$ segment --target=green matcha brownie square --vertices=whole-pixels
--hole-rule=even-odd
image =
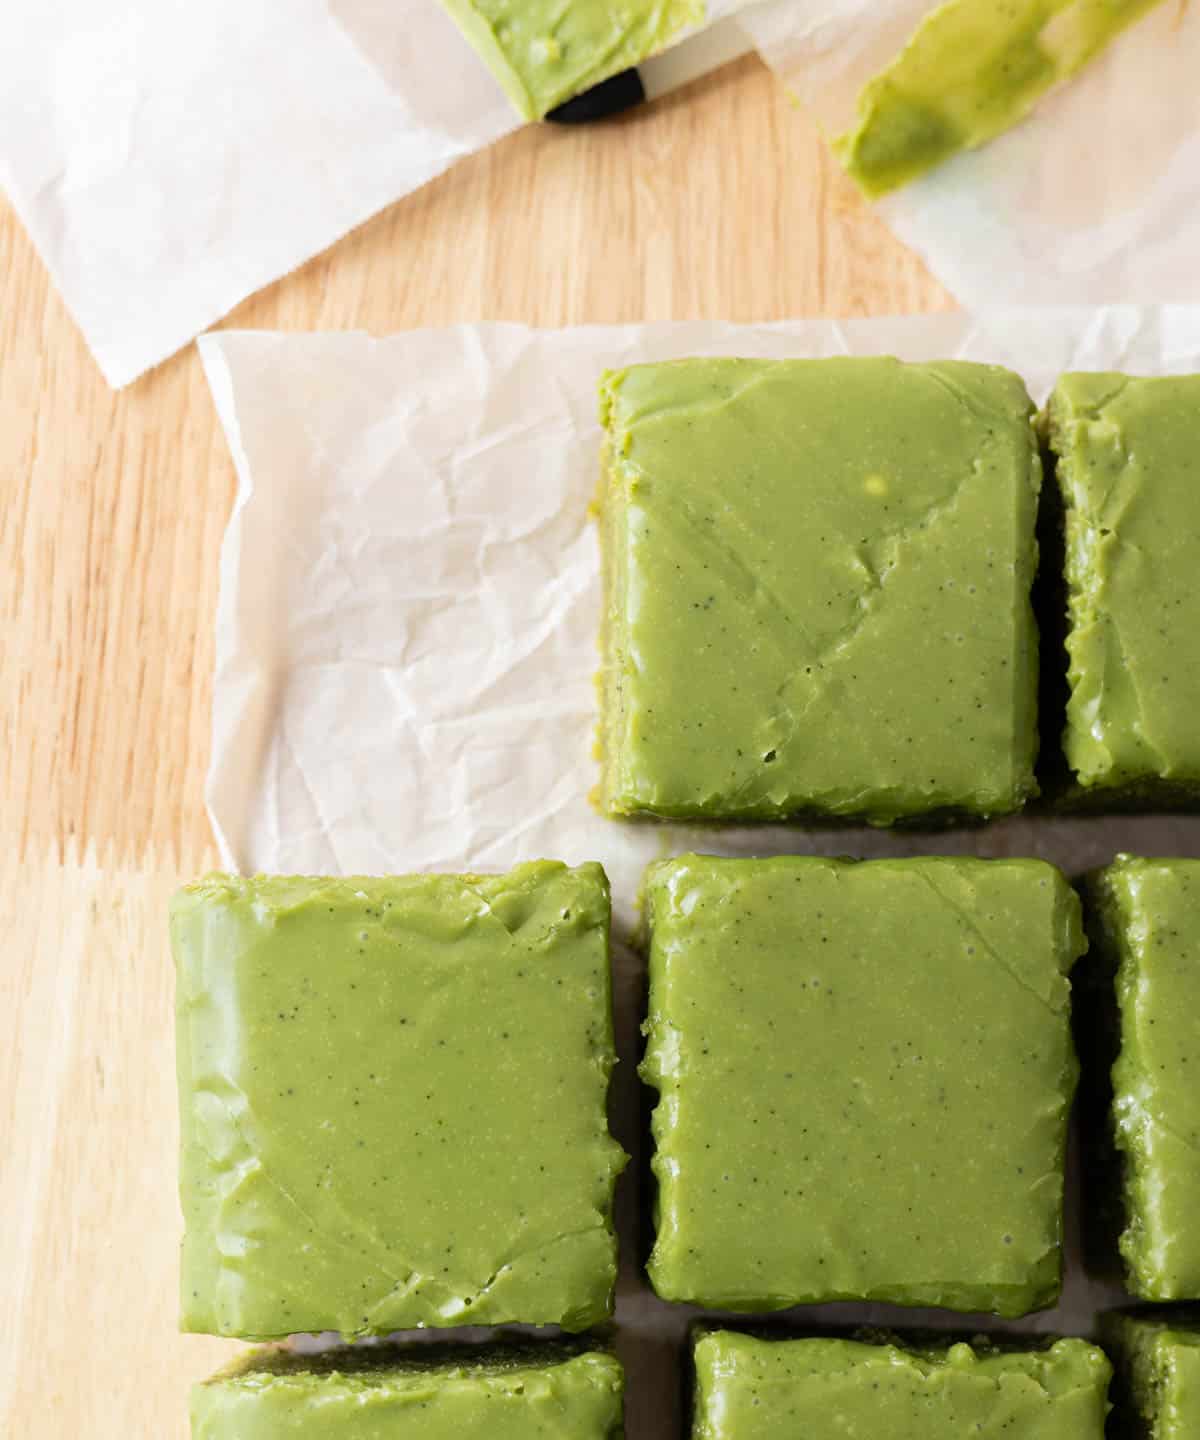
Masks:
[[[1034,531],[1041,470],[1030,401],[1020,378],[999,368],[953,362],[909,366],[886,358],[785,361],[702,359],[638,366],[604,377],[601,399],[606,441],[599,505],[605,572],[601,698],[602,807],[610,814],[745,820],[841,816],[881,823],[931,816],[985,817],[1017,810],[1035,792],[1037,639],[1029,594],[1038,559]]]
[[[192,1390],[192,1440],[538,1440],[618,1440],[622,1433],[622,1369],[616,1358],[605,1352],[523,1348],[455,1352],[443,1347],[384,1346],[343,1348],[313,1357],[279,1351],[254,1353]]]
[[[1112,1069],[1112,1134],[1119,1160],[1123,1232],[1119,1240],[1129,1290],[1143,1300],[1200,1299],[1200,861],[1119,857],[1112,865],[1088,878],[1090,926],[1104,978],[1115,986],[1116,1056]]]
[[[498,80],[524,119],[537,120],[569,99],[662,50],[706,18],[706,0],[555,0],[443,0],[444,5]]]
[[[1034,860],[919,859],[860,862],[814,858],[726,859],[689,855],[651,867],[643,894],[649,939],[650,999],[643,1078],[660,1093],[654,1115],[657,1238],[648,1269],[662,1298],[745,1312],[834,1300],[874,1300],[1017,1316],[1054,1303],[1060,1288],[1065,1139],[1077,1068],[1069,1027],[1069,969],[1083,946],[1077,897],[1056,869]]]
[[[1200,564],[1200,375],[1166,378],[1077,373],[1062,376],[1041,419],[1056,460],[1056,483],[1064,514],[1069,695],[1064,740],[1067,762],[1083,793],[1191,805],[1200,797],[1200,667],[1194,655],[1200,630],[1200,591],[1193,581]]]
[[[968,1436],[994,1440],[1104,1440],[1110,1365],[1102,1351],[1079,1339],[1065,1339],[1033,1348],[995,1348],[982,1341],[934,1347],[880,1337],[872,1341],[825,1338],[769,1340],[729,1331],[713,1331],[698,1339],[694,1348],[694,1399],[693,1440],[775,1440],[779,1437],[869,1437],[873,1440],[962,1440]]]
[[[412,1328],[524,1322],[582,1329],[610,1314],[616,1262],[611,1195],[624,1157],[607,1129],[606,1095],[614,1057],[610,1000],[608,883],[600,866],[536,862],[501,876],[422,875],[386,878],[210,877],[181,891],[172,905],[171,930],[177,969],[177,1027],[183,1211],[182,1328],[254,1339],[330,1329],[357,1336]]]
[[[1112,1440],[1194,1440],[1200,1433],[1200,1317],[1193,1312],[1133,1312],[1105,1315],[1101,1323],[1101,1339],[1116,1364]]]

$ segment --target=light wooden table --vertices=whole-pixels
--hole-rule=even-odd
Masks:
[[[0,1015],[0,1435],[28,1440],[174,1440],[185,1435],[186,1388],[237,1347],[174,1333],[177,1226],[171,976],[164,941],[164,904],[173,886],[214,861],[203,805],[218,548],[235,481],[193,347],[123,394],[108,391],[12,212],[0,205]],[[951,300],[866,208],[829,161],[814,131],[756,60],[747,59],[633,116],[585,131],[532,127],[388,210],[322,257],[242,306],[228,323],[242,327],[399,329],[464,320],[503,319],[545,324],[704,317],[745,320],[949,309]]]

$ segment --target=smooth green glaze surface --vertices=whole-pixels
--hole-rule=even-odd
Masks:
[[[786,361],[703,359],[639,366],[605,376],[601,394],[607,442],[600,506],[606,577],[601,735],[603,808],[611,814],[758,820],[842,815],[881,823],[946,813],[985,816],[1017,810],[1035,790],[1036,631],[1028,595],[1036,566],[1034,523],[1041,471],[1029,400],[1021,380],[1003,369],[953,362],[917,366],[872,358]]]
[[[443,0],[444,5],[491,69],[522,116],[530,120],[539,119],[560,104],[667,47],[688,28],[703,22],[706,12],[705,0]]]
[[[1123,1189],[1126,1225],[1120,1244],[1131,1292],[1146,1300],[1200,1299],[1200,1004],[1200,860],[1147,860],[1122,855],[1112,866],[1092,877],[1088,895],[1095,907],[1102,947],[1114,962],[1121,1049],[1112,1071],[1114,1139],[1123,1157]]]
[[[1083,947],[1078,899],[1057,870],[1041,862],[933,859],[856,862],[812,858],[722,859],[692,855],[658,864],[647,873],[644,901],[649,935],[650,1002],[643,1079],[661,1093],[653,1116],[658,1234],[648,1269],[660,1297],[752,1312],[837,1299],[867,1299],[1020,1315],[1055,1302],[1060,1286],[1064,1149],[1077,1066],[1069,1032],[1069,969]]]
[[[695,1346],[696,1400],[693,1440],[779,1440],[785,1436],[858,1440],[964,1440],[967,1436],[996,1440],[1103,1440],[1110,1366],[1102,1351],[1078,1339],[1061,1340],[1042,1350],[995,1350],[958,1343],[944,1350],[835,1339],[762,1340],[731,1332],[714,1332],[700,1339]]]
[[[1101,1340],[1115,1361],[1117,1377],[1113,1431],[1114,1440],[1194,1440],[1200,1433],[1200,1325],[1195,1314],[1127,1312],[1109,1314],[1101,1319]]]
[[[1096,789],[1174,787],[1200,790],[1200,666],[1191,658],[1200,629],[1200,591],[1192,581],[1200,565],[1200,376],[1147,378],[1082,373],[1062,376],[1050,398],[1042,421],[1057,460],[1057,483],[1064,503],[1069,621],[1068,648],[1070,693],[1064,742],[1068,761],[1081,787]]]
[[[600,867],[538,862],[499,876],[322,879],[212,876],[181,891],[172,905],[171,934],[177,965],[177,1034],[182,1136],[180,1185],[186,1224],[182,1261],[182,1328],[257,1339],[325,1329],[364,1335],[408,1328],[522,1321],[581,1329],[609,1315],[616,1262],[611,1210],[613,1184],[624,1158],[606,1128],[606,1094],[614,1058],[610,1004],[608,884]]]
[[[1161,0],[950,0],[929,12],[895,60],[865,86],[858,98],[856,126],[835,140],[834,148],[845,167],[868,195],[877,196],[905,184],[960,151],[981,146],[1024,118],[1047,91],[1071,78],[1121,32]]]
[[[192,1440],[539,1440],[618,1440],[622,1433],[622,1370],[616,1358],[606,1353],[588,1352],[565,1358],[551,1353],[505,1357],[503,1352],[429,1361],[384,1347],[364,1352],[341,1350],[319,1357],[254,1354],[191,1392]]]

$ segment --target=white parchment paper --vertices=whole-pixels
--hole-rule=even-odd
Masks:
[[[1075,873],[1122,850],[1200,855],[1200,821],[1187,818],[1012,820],[974,831],[893,836],[869,830],[724,830],[623,824],[600,818],[586,798],[597,777],[591,752],[600,596],[597,535],[587,512],[598,478],[597,378],[604,367],[694,353],[791,357],[886,352],[913,360],[955,356],[1007,364],[1024,375],[1039,400],[1064,368],[1117,368],[1148,374],[1200,370],[1200,308],[1005,311],[966,316],[755,326],[680,324],[540,332],[516,326],[462,327],[374,339],[362,334],[296,335],[224,332],[203,338],[200,349],[239,473],[239,491],[222,556],[209,806],[225,864],[242,870],[365,872],[507,867],[523,858],[601,859],[612,878],[620,934],[628,930],[641,869],[649,859],[692,846],[722,852],[1038,854]],[[619,1350],[629,1371],[629,1440],[656,1440],[679,1432],[678,1351],[694,1311],[656,1301],[640,1273],[645,1139],[635,1072],[643,980],[639,962],[619,944],[615,964],[619,1065],[614,1087],[614,1128],[635,1160],[617,1192],[623,1260],[618,1296]],[[1013,1325],[882,1307],[819,1307],[803,1319],[1086,1332],[1098,1307],[1120,1302],[1120,1293],[1089,1281],[1080,1269],[1073,1179],[1066,1293],[1058,1309]]]
[[[392,202],[516,127],[518,118],[477,56],[434,0],[216,0],[199,7],[181,0],[12,0],[0,12],[0,178],[110,384],[123,386],[182,346],[250,294],[293,269]],[[1034,119],[986,149],[958,160],[882,204],[889,223],[968,306],[1023,299],[1025,303],[1200,300],[1200,7],[1169,0],[1075,84],[1040,107]],[[862,82],[895,52],[928,0],[715,0],[709,28],[639,68],[652,98],[757,46],[793,89],[836,131]]]
[[[894,233],[923,256],[933,272],[967,308],[1019,300],[1023,304],[1171,303],[1200,301],[1200,7],[1191,0],[1168,0],[1122,35],[1067,86],[1045,98],[1028,120],[976,152],[965,153],[878,203]],[[764,58],[832,136],[850,127],[860,87],[896,55],[915,26],[939,0],[775,0],[746,12],[741,22]]]
[[[375,213],[521,123],[497,83],[435,0],[106,0],[8,0],[0,9],[0,179],[110,384],[120,387],[171,354],[253,292],[292,270]],[[722,33],[697,35],[647,67],[648,93],[659,95],[750,48],[731,16],[746,0],[715,0],[710,10]]]

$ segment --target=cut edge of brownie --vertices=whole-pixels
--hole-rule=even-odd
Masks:
[[[1055,813],[1098,816],[1143,813],[1200,813],[1200,782],[1172,780],[1159,776],[1114,776],[1083,783],[1069,757],[1072,702],[1080,674],[1071,644],[1073,633],[1095,622],[1105,612],[1094,592],[1094,582],[1073,561],[1077,547],[1076,520],[1081,494],[1080,482],[1068,455],[1067,431],[1077,420],[1064,416],[1057,383],[1036,418],[1046,480],[1039,515],[1040,542],[1052,548],[1043,552],[1044,577],[1038,591],[1038,621],[1045,649],[1049,643],[1057,651],[1059,669],[1050,671],[1043,661],[1040,690],[1051,708],[1050,714],[1041,711],[1042,748],[1038,771],[1044,787],[1040,808]],[[1112,378],[1123,382],[1098,405],[1098,411],[1133,378],[1114,373]],[[1057,735],[1049,730],[1057,721]]]

